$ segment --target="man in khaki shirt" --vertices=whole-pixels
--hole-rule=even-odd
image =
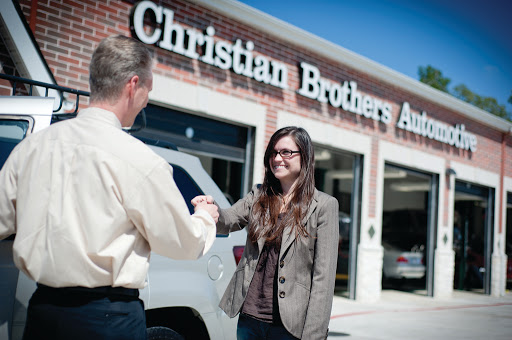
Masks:
[[[170,165],[141,142],[120,129],[131,126],[140,110],[147,105],[149,92],[152,88],[152,53],[144,44],[128,37],[118,36],[104,39],[95,51],[90,64],[90,107],[80,111],[77,118],[58,123],[25,139],[13,151],[0,172],[0,239],[16,233],[13,249],[14,260],[18,268],[39,284],[29,303],[24,339],[146,339],[144,309],[137,290],[144,287],[151,251],[176,259],[196,259],[206,253],[214,242],[218,215],[216,205],[200,204],[191,215],[173,179]]]

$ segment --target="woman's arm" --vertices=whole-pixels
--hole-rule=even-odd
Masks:
[[[320,207],[317,229],[315,252],[312,273],[312,282],[310,296],[302,338],[303,339],[326,339],[331,310],[334,291],[337,260],[337,254],[339,235],[338,201],[334,197],[329,197]]]
[[[219,209],[219,218],[217,224],[217,234],[226,234],[243,229],[249,222],[249,217],[254,198],[256,187],[253,188],[246,196],[239,200],[229,208],[225,209]],[[191,201],[194,206],[206,201],[208,203],[214,203],[211,196],[197,196]]]

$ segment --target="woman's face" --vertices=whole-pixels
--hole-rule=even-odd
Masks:
[[[274,175],[280,182],[283,189],[290,188],[299,176],[301,169],[300,161],[301,157],[299,153],[294,153],[287,157],[281,156],[278,152],[285,150],[296,151],[300,151],[292,137],[288,136],[284,136],[275,144],[274,151],[269,160],[270,167]]]

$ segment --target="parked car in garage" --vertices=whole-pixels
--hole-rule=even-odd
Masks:
[[[383,277],[386,279],[419,279],[425,277],[426,269],[424,258],[425,253],[427,221],[427,213],[423,210],[415,210],[403,209],[393,211],[385,212],[383,218],[382,244],[384,249],[383,270]]]
[[[424,254],[423,249],[418,249],[414,251],[401,249],[387,242],[383,241],[382,244],[384,248],[383,271],[384,278],[399,279],[418,279],[424,277],[426,268],[423,262]]]

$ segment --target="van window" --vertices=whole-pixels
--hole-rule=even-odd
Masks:
[[[192,204],[191,205],[191,200],[198,195],[204,195],[203,191],[199,187],[196,183],[183,168],[177,165],[170,164],[173,168],[173,176],[174,180],[184,199],[187,204],[190,214],[194,214],[194,208]],[[221,238],[228,237],[228,235],[217,234],[216,236]]]
[[[191,205],[191,200],[195,197],[199,195],[203,195],[204,194],[200,188],[184,169],[177,165],[171,164],[173,168],[173,177],[182,195],[186,202],[190,212],[192,215],[194,212],[194,208],[192,204]]]
[[[9,155],[15,146],[26,136],[29,126],[29,121],[25,120],[14,120],[4,119],[0,121],[0,169],[7,159]]]

